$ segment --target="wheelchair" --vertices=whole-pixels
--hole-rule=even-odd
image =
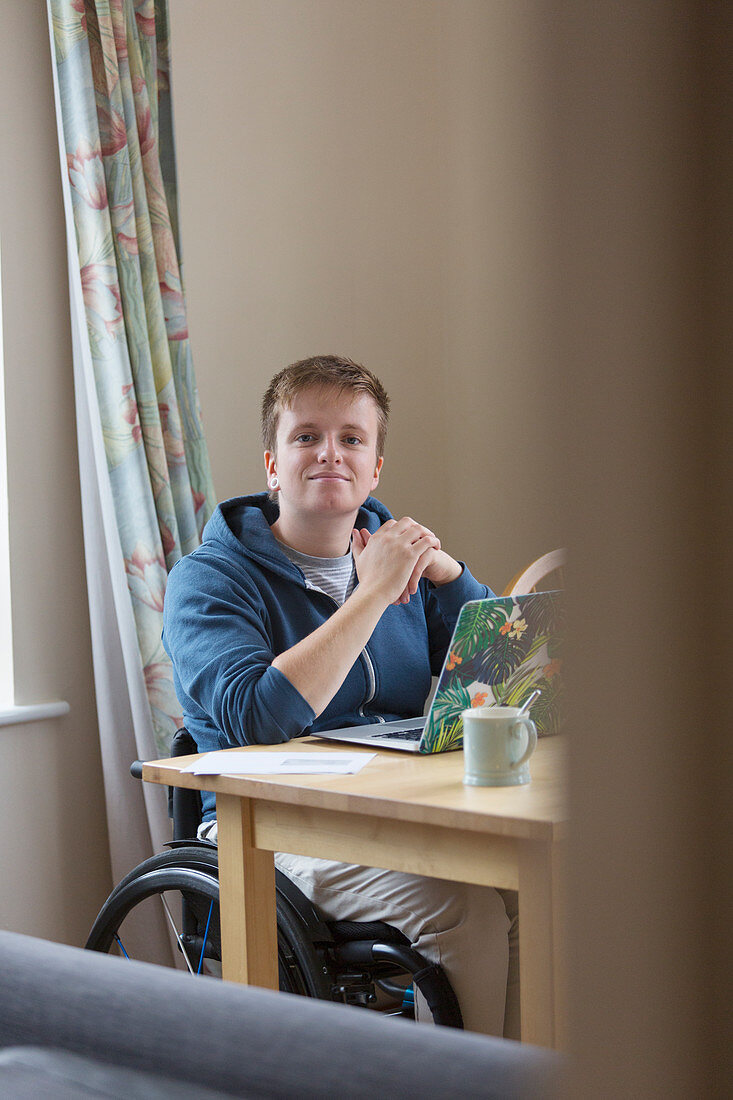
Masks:
[[[385,1013],[414,1018],[413,987],[417,987],[427,1002],[436,1025],[463,1028],[459,1003],[443,970],[415,950],[400,931],[383,922],[334,921],[326,918],[285,874],[275,868],[279,987],[281,991],[364,1007],[375,1006],[380,999]],[[166,850],[142,862],[120,881],[99,911],[85,946],[90,950],[129,956],[124,937],[140,906],[161,901],[178,948],[191,975],[221,975],[221,946],[217,847],[213,842],[196,839],[201,817],[201,793],[192,789],[168,788],[169,815],[173,822],[173,838]],[[189,732],[181,728],[173,738],[171,756],[191,755],[198,750]],[[141,778],[143,765],[138,761],[130,768],[134,777]]]

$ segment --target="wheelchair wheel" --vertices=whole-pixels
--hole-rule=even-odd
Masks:
[[[178,854],[171,851],[142,864],[113,891],[97,917],[86,944],[87,949],[108,953],[118,953],[127,958],[146,958],[143,918],[146,910],[162,905],[166,919],[172,930],[188,970],[193,974],[220,974],[221,945],[219,917],[219,890],[218,877],[205,867],[171,864],[170,857]]]
[[[147,956],[144,936],[140,932],[145,909],[162,905],[166,920],[172,928],[189,973],[221,977],[221,941],[219,911],[218,861],[216,849],[192,845],[179,846],[151,857],[125,876],[110,895],[96,919],[85,946],[90,950],[119,954],[125,957],[155,961]],[[277,913],[279,985],[281,991],[330,1000],[331,984],[322,959],[308,936],[303,923],[286,898],[278,894]]]

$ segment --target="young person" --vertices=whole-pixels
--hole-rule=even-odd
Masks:
[[[205,528],[202,545],[172,568],[166,592],[163,641],[173,663],[175,684],[186,725],[201,751],[254,743],[276,744],[327,728],[410,717],[423,712],[433,675],[439,674],[460,608],[466,601],[493,594],[445,551],[434,533],[408,516],[396,520],[371,494],[379,482],[390,401],[378,378],[363,367],[343,357],[321,356],[294,363],[273,377],[261,404],[268,491],[221,503]],[[516,942],[516,894],[281,853],[275,862],[331,919],[384,920],[401,929],[424,955],[443,966],[454,987],[468,1030],[519,1038]],[[202,835],[216,838],[214,795],[204,795]],[[430,1018],[426,1005],[417,997],[417,1019]]]

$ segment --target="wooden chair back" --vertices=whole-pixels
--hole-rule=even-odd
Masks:
[[[527,594],[536,591],[546,591],[564,588],[564,569],[567,563],[567,549],[560,548],[547,553],[531,563],[513,577],[503,591],[502,596],[510,596]]]

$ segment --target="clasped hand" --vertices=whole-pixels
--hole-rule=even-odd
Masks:
[[[398,520],[388,520],[373,535],[366,529],[352,531],[352,546],[360,587],[374,590],[385,598],[385,603],[406,604],[417,591],[420,578],[424,577],[439,586],[457,578],[462,566],[441,549],[441,542],[434,533],[409,517]]]

